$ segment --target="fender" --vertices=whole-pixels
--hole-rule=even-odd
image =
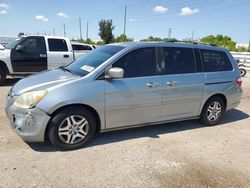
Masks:
[[[3,49],[5,50],[0,50],[0,67],[6,69],[4,70],[8,73],[6,74],[13,74],[13,69],[12,69],[10,56],[11,50],[7,49]]]

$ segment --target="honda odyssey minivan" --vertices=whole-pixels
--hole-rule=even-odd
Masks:
[[[240,73],[234,59],[228,50],[210,45],[204,45],[192,43],[188,44],[173,42],[160,43],[132,42],[107,45],[96,49],[70,64],[66,66],[33,75],[21,80],[13,86],[8,95],[6,105],[6,112],[12,128],[27,142],[42,142],[47,138],[55,145],[63,149],[75,149],[81,147],[87,143],[94,137],[95,133],[127,128],[193,119],[199,119],[205,125],[216,125],[222,118],[225,111],[236,107],[240,102],[242,93]]]

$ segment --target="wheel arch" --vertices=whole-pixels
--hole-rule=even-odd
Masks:
[[[92,107],[88,105],[84,104],[72,104],[68,105],[62,106],[52,112],[51,117],[52,120],[52,117],[53,117],[62,110],[68,108],[83,108],[88,110],[93,113],[93,115],[95,116],[97,123],[96,121],[97,125],[96,130],[97,135],[100,131],[101,129],[101,120],[99,115],[97,111]],[[51,122],[52,121],[50,120],[46,126],[46,128],[44,138],[45,141],[49,140],[48,137],[48,132],[51,124],[50,124]]]
[[[209,97],[205,102],[202,107],[201,114],[204,107],[210,99],[215,97],[219,97],[223,99],[225,105],[225,109],[227,109],[227,99],[225,95],[221,93],[216,93],[218,94],[215,94]]]

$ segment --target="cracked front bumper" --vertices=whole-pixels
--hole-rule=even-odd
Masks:
[[[14,131],[24,140],[28,142],[43,142],[44,140],[46,127],[50,119],[50,116],[48,115],[43,111],[36,107],[35,107],[31,109],[26,109],[15,107],[13,104],[15,100],[16,99],[12,99],[7,101],[5,110],[11,126]]]

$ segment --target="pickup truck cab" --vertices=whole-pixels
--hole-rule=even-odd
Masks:
[[[63,66],[75,60],[76,57],[73,50],[71,43],[69,39],[64,37],[46,36],[24,36],[17,39],[6,45],[4,49],[0,50],[0,84],[3,84],[6,80],[6,75],[17,76],[21,76],[30,74],[58,67]],[[79,51],[76,56],[78,57],[80,56],[85,53],[79,54]]]

